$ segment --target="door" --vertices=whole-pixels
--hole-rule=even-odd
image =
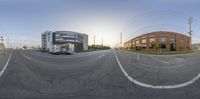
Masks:
[[[170,44],[170,50],[172,51],[176,51],[176,44]]]

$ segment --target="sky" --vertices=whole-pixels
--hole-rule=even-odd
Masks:
[[[8,40],[16,46],[29,44],[30,45],[40,45],[41,37],[41,33],[48,30],[55,31],[74,31],[88,34],[89,38],[89,45],[93,44],[93,40],[94,34],[96,37],[96,44],[101,44],[101,40],[103,37],[104,45],[115,46],[119,45],[120,39],[120,33],[122,32],[123,43],[124,42],[132,38],[145,33],[155,31],[171,31],[178,32],[186,35],[189,30],[188,19],[190,16],[193,17],[192,29],[193,31],[193,43],[197,43],[200,42],[200,12],[199,14],[200,6],[200,0],[0,0],[0,36],[4,36],[5,40],[9,41]]]

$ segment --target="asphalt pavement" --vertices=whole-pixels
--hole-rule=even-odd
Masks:
[[[15,50],[9,53],[13,55],[6,54],[6,61],[1,61],[1,67],[6,67],[6,69],[0,77],[0,99],[200,99],[200,67],[199,63],[200,53],[193,54],[166,56],[142,55],[135,53],[121,51],[109,50],[89,52],[77,53],[73,55],[51,55],[47,53],[28,51]],[[7,60],[8,62],[7,67],[6,65]]]

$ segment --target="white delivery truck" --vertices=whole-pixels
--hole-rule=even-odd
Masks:
[[[61,53],[64,54],[74,54],[75,53],[74,50],[75,46],[74,48],[74,44],[70,43],[68,43],[64,44],[61,48]]]
[[[49,48],[49,53],[54,54],[60,54],[61,50],[59,45],[52,45],[50,49]]]

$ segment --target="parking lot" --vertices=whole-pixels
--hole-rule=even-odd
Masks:
[[[199,62],[200,54],[198,53],[191,54],[166,56],[150,55],[140,55],[138,61],[138,54],[136,53],[113,50],[109,50],[77,53],[73,55],[53,55],[41,52],[31,51],[14,50],[11,54],[11,57],[6,69],[0,77],[0,99],[14,99],[12,98],[20,99],[41,99],[45,98],[52,99],[64,99],[68,98],[73,99],[126,99],[134,98],[139,99],[199,99],[200,95],[200,89],[199,91],[200,84],[199,75],[200,71]],[[8,60],[10,55],[5,54]]]

